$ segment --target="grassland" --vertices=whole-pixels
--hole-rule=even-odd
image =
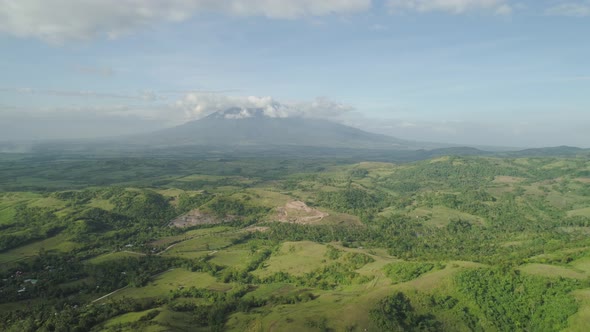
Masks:
[[[458,278],[467,271],[491,270],[503,276],[541,278],[537,286],[570,283],[563,298],[575,300],[578,310],[547,330],[584,331],[590,324],[590,196],[589,162],[583,158],[505,158],[444,156],[416,163],[298,161],[214,160],[99,160],[96,165],[79,159],[56,162],[55,170],[31,161],[29,174],[16,168],[9,169],[15,182],[0,174],[0,236],[7,249],[0,252],[3,298],[0,302],[1,329],[17,328],[5,322],[23,321],[42,330],[59,329],[59,317],[75,317],[68,324],[81,324],[97,316],[102,319],[79,329],[97,331],[211,331],[379,331],[373,312],[381,300],[400,291],[408,298],[415,316],[428,317],[437,322],[437,331],[526,331],[528,326],[500,326],[485,306],[462,289]],[[193,209],[205,210],[219,218],[232,216],[231,221],[220,225],[199,225],[182,229],[169,226],[170,220]],[[313,223],[277,222],[280,209],[302,205],[317,217]],[[435,266],[403,280],[392,278],[387,267],[429,264]],[[307,218],[307,212],[287,211],[294,217]],[[517,292],[527,295],[529,284],[520,284]]]
[[[57,252],[68,252],[79,246],[77,243],[67,240],[68,238],[62,235],[59,235],[54,237],[28,244],[5,252],[0,255],[0,264],[12,263],[30,258],[38,255],[41,250]]]
[[[269,260],[261,268],[253,273],[260,277],[268,276],[278,272],[284,272],[298,276],[311,271],[322,266],[326,259],[326,246],[308,241],[302,242],[286,242],[282,244],[278,252],[273,254]]]
[[[181,269],[176,269],[167,271],[154,277],[152,281],[145,286],[140,288],[132,287],[125,288],[103,301],[114,299],[127,297],[136,298],[154,298],[166,296],[173,290],[192,287],[203,288],[208,288],[216,290],[224,290],[231,289],[231,285],[217,283],[216,279],[208,274],[197,272],[192,272]]]

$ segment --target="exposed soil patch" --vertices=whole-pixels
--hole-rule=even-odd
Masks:
[[[276,219],[281,222],[295,223],[300,224],[310,224],[317,223],[330,215],[326,213],[312,208],[308,206],[303,202],[299,201],[290,201],[285,206],[277,208],[277,212]]]
[[[590,183],[590,178],[576,178],[575,180],[579,182],[586,183]]]
[[[169,225],[171,227],[185,228],[200,225],[217,224],[234,221],[236,217],[231,215],[220,218],[210,213],[205,213],[196,209],[187,213],[172,220]]]

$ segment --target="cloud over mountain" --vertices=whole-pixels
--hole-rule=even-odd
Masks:
[[[193,92],[195,93],[189,93],[175,103],[175,107],[183,111],[185,116],[185,120],[190,120],[199,119],[218,111],[233,108],[242,108],[245,112],[232,116],[245,118],[250,116],[248,109],[259,109],[263,110],[265,116],[273,118],[300,117],[327,118],[337,117],[350,112],[354,110],[354,107],[322,97],[319,97],[312,101],[280,102],[269,96],[263,97],[250,96],[246,97],[229,96],[218,94]]]

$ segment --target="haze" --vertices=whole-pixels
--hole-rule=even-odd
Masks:
[[[474,145],[529,147],[568,145],[590,148],[590,88],[590,43],[590,1],[429,0],[291,0],[228,0],[218,1],[196,0],[157,1],[107,0],[86,1],[0,0],[0,140],[27,140],[113,136],[153,131],[195,120],[229,107],[266,107],[279,105],[284,112],[276,116],[321,118],[404,139]]]

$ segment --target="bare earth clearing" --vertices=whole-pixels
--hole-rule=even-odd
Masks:
[[[277,208],[277,213],[276,217],[278,221],[282,222],[302,224],[311,224],[319,222],[330,215],[326,213],[309,207],[304,202],[298,201],[290,201],[285,206]]]
[[[215,224],[226,222],[230,222],[235,220],[235,216],[227,216],[220,218],[212,214],[199,211],[200,210],[196,209],[174,219],[170,222],[169,226],[173,227],[184,228],[200,225]]]

